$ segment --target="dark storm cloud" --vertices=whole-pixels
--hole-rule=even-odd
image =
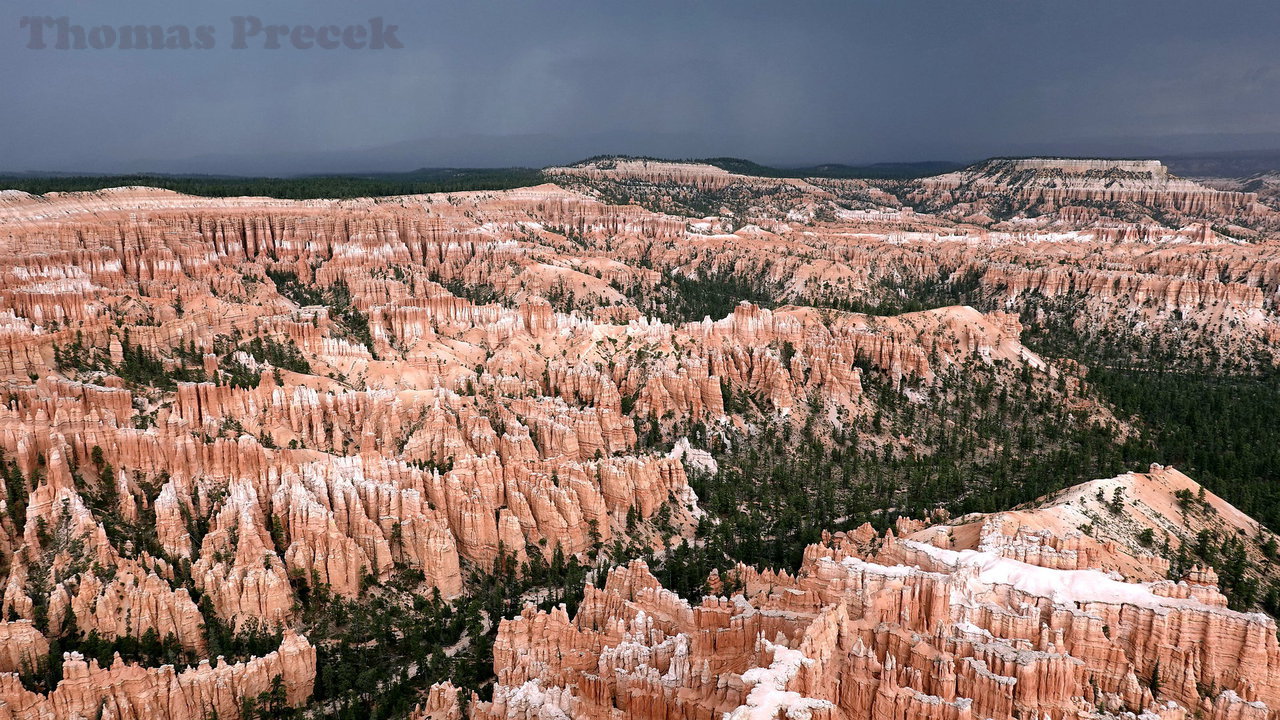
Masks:
[[[392,1],[277,0],[252,2],[17,0],[4,4],[5,40],[0,48],[0,170],[292,172],[413,169],[420,166],[547,164],[603,152],[675,156],[737,155],[771,163],[864,162],[1042,152],[1128,154],[1280,145],[1280,55],[1275,42],[1280,6],[1272,1],[1215,3],[1174,0],[1038,1],[850,0],[846,2],[561,2],[549,0]],[[64,16],[77,25],[211,25],[217,42],[208,50],[32,50],[25,16]],[[398,27],[399,50],[265,50],[252,38],[248,50],[232,50],[232,16],[255,15],[265,23],[358,26],[377,16]]]

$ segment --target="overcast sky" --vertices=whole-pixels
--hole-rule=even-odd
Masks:
[[[6,28],[0,58],[0,170],[221,172],[275,173],[552,164],[600,153],[694,156],[733,155],[775,164],[974,158],[1040,152],[1130,154],[1280,146],[1280,4],[1274,0],[834,0],[830,2],[687,0],[664,2],[506,0],[224,0],[196,4],[179,0],[8,0],[0,17]],[[33,50],[22,17],[65,16],[75,25],[212,25],[216,47],[208,50]],[[366,25],[375,15],[396,26],[402,50],[278,50],[232,48],[232,16],[247,14],[284,25]]]

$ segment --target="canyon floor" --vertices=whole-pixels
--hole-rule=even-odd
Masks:
[[[39,195],[0,190],[0,720],[291,717],[984,720],[1094,718],[1273,720],[1280,715],[1280,540],[1280,355],[1280,204],[1269,177],[1183,179],[1153,161],[1002,159],[923,179],[772,178],[737,174],[716,165],[608,157],[539,172],[522,188],[335,200],[197,197],[143,186]]]

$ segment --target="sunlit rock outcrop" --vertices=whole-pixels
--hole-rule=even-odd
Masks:
[[[1114,542],[1098,543],[1056,534],[1045,525],[1007,534],[1010,520],[1056,514],[1052,501],[1041,509],[986,517],[955,525],[899,524],[915,540],[871,531],[833,535],[808,548],[796,574],[739,567],[730,578],[711,577],[712,588],[734,587],[732,598],[710,596],[693,605],[664,590],[642,562],[612,570],[602,591],[590,586],[576,615],[530,610],[500,625],[494,660],[499,682],[492,701],[474,706],[473,718],[608,717],[643,718],[827,718],[916,717],[920,718],[1111,717],[1124,711],[1167,718],[1272,717],[1280,700],[1280,653],[1274,620],[1264,615],[1230,611],[1209,576],[1200,573],[1185,581],[1135,580],[1096,569],[1105,564],[1138,568],[1143,561]],[[1186,478],[1161,468],[1148,475],[1125,476],[1134,495],[1154,502],[1164,493],[1161,484]],[[970,535],[977,539],[975,549],[959,549]],[[1090,483],[1070,492],[1092,492]],[[1121,554],[1135,562],[1114,562]]]

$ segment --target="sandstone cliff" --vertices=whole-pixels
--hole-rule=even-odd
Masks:
[[[182,670],[167,665],[157,668],[143,668],[117,661],[107,668],[99,667],[96,661],[87,662],[77,653],[70,653],[65,661],[62,682],[48,696],[25,691],[15,674],[0,674],[0,718],[19,720],[61,720],[67,718],[106,717],[139,720],[164,717],[180,720],[202,720],[210,716],[235,717],[240,714],[243,699],[256,697],[271,690],[274,681],[278,678],[288,702],[298,705],[310,696],[315,672],[316,651],[302,636],[287,634],[279,649],[265,656],[241,663],[202,661],[198,666]]]
[[[1269,212],[1254,193],[1215,190],[1171,175],[1158,161],[1089,160],[1042,158],[990,160],[963,170],[917,181],[918,189],[908,196],[908,201],[930,208],[948,206],[951,213],[983,214],[995,209],[1001,200],[1012,199],[1014,209],[1051,213],[1075,206],[1099,206],[1120,208],[1126,204],[1190,216],[1217,216],[1234,218]]]
[[[51,640],[90,632],[107,641],[155,636],[205,658],[209,626],[288,628],[299,622],[299,599],[316,589],[357,600],[369,585],[420,573],[421,591],[455,599],[507,553],[521,566],[538,555],[588,558],[599,545],[627,537],[628,520],[664,519],[681,538],[703,517],[689,474],[716,470],[704,446],[655,442],[727,429],[750,433],[754,417],[841,430],[878,410],[868,384],[911,388],[911,402],[930,397],[952,369],[982,364],[1004,382],[1070,380],[1020,343],[1026,312],[1079,308],[1072,321],[1091,333],[1136,326],[1160,338],[1188,336],[1240,357],[1266,356],[1280,338],[1274,307],[1280,273],[1268,212],[1245,191],[1216,192],[1169,176],[1158,166],[1029,164],[922,182],[914,210],[887,183],[749,178],[706,166],[629,161],[562,169],[552,184],[515,190],[337,201],[196,198],[142,187],[58,195],[0,194],[0,445],[5,462],[0,512],[3,701],[16,718],[95,714],[92,698],[111,698],[113,716],[197,716],[262,692],[288,656],[291,700],[307,697],[307,640],[291,638],[275,659],[179,670],[69,660],[63,686],[44,697],[26,692],[11,674],[48,655]],[[782,621],[757,586],[748,599],[686,608],[635,567],[585,604],[574,621],[553,615],[504,628],[493,714],[596,711],[719,713],[800,693],[818,717],[836,707],[895,714],[922,711],[916,693],[935,696],[946,714],[1046,712],[1055,719],[1084,696],[1102,707],[1163,710],[1142,691],[1157,657],[1187,711],[1251,716],[1263,692],[1179,649],[1120,650],[1088,629],[1075,631],[1111,662],[1099,691],[1066,690],[1093,655],[1035,639],[1015,642],[966,614],[919,652],[951,661],[952,682],[924,680],[923,661],[888,646],[923,630],[914,619],[877,640],[856,605]],[[1141,557],[1143,527],[1176,546],[1204,531],[1258,530],[1220,508],[1179,529],[1162,522],[1182,479],[1158,471],[1159,494],[1132,478],[1097,482],[1105,494],[1122,485],[1138,510],[1133,527],[1098,526],[1097,538],[1074,533],[1082,519],[1049,507],[932,531],[884,547],[900,555],[935,536],[948,552],[974,551],[1059,572],[1104,568],[1150,584],[1163,568]],[[860,660],[877,681],[822,696],[800,639],[813,623],[812,653],[832,634],[861,641]],[[533,666],[515,629],[556,622],[558,642],[597,669],[585,680]],[[1155,594],[1221,609],[1210,574],[1196,569],[1187,586],[1154,587]],[[989,204],[1006,195],[1046,214],[991,223]],[[965,621],[995,634],[994,650],[962,647],[951,631]],[[972,567],[915,553],[910,562],[938,567],[919,576],[964,576]],[[1021,697],[1004,678],[1044,673],[1054,689]],[[444,689],[423,700],[427,717],[460,713]],[[1062,506],[1106,513],[1090,490]],[[989,313],[952,296],[955,286],[970,286]],[[1108,622],[1156,623],[1155,616],[1098,613]],[[1196,700],[1187,688],[1208,681],[1224,692]],[[648,596],[643,623],[618,608]],[[1185,625],[1227,622],[1212,614],[1178,616]],[[706,290],[714,313],[683,307]],[[618,183],[635,187],[637,201],[619,205]],[[1021,665],[1010,649],[1048,653]],[[904,302],[915,293],[939,299],[923,307]],[[1071,398],[1110,424],[1106,409]],[[808,579],[782,600],[812,592]],[[821,576],[817,557],[800,576]]]
[[[1132,551],[1113,543],[1092,545],[1044,527],[1006,534],[1011,515],[996,515],[979,524],[982,533],[970,533],[970,525],[924,527],[924,523],[899,523],[917,541],[867,530],[833,536],[807,549],[802,567],[795,575],[739,566],[732,579],[741,593],[691,604],[664,590],[641,562],[611,571],[603,591],[590,587],[576,615],[528,610],[501,625],[494,654],[499,684],[492,701],[472,707],[472,718],[611,717],[639,718],[912,717],[926,718],[1109,717],[1125,711],[1163,717],[1273,717],[1280,695],[1275,673],[1280,660],[1274,621],[1267,616],[1229,611],[1210,579],[1126,581],[1097,569]],[[1156,498],[1164,469],[1134,479],[1135,494]],[[970,534],[979,536],[976,549],[959,549]]]

